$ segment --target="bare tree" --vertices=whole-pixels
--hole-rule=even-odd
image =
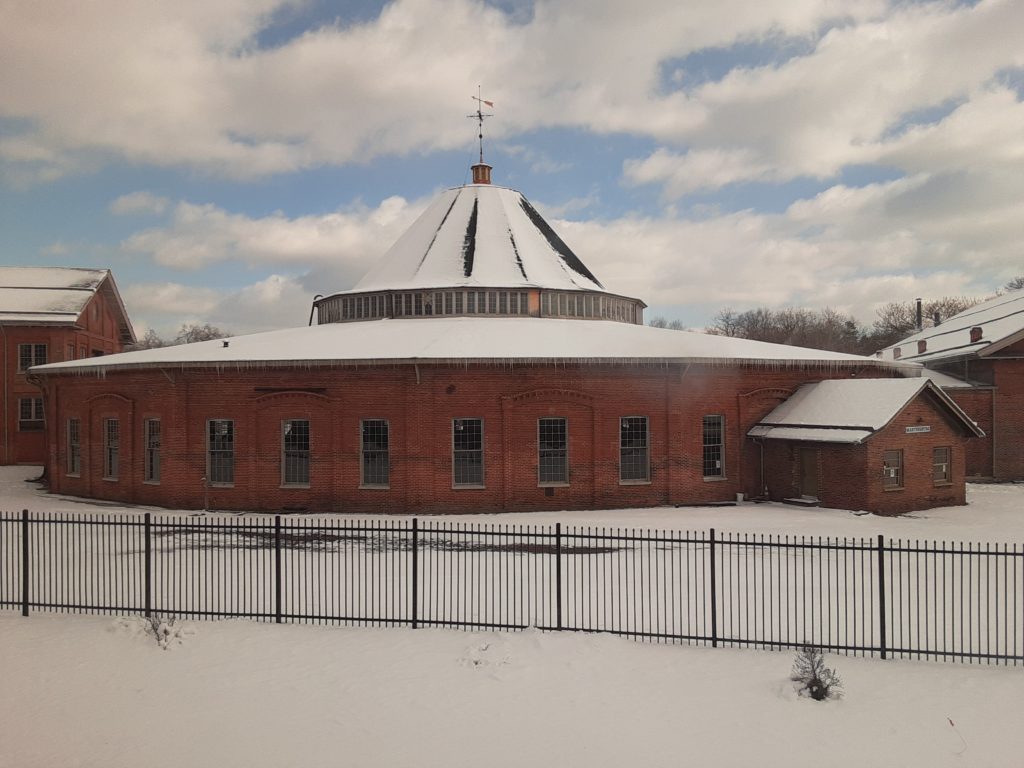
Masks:
[[[1007,282],[1003,287],[1005,290],[1010,291],[1024,289],[1024,275],[1020,275]]]
[[[208,323],[202,325],[186,323],[182,325],[174,341],[175,344],[185,344],[224,338],[231,335],[230,332],[224,331]]]
[[[167,342],[158,335],[154,329],[149,329],[143,337],[130,346],[131,351],[137,350],[159,348],[167,346]]]
[[[775,343],[853,353],[862,352],[861,338],[863,330],[852,316],[845,315],[831,308],[816,310],[789,308],[778,310],[767,308],[757,308],[740,313],[727,309],[720,311],[706,330],[709,334],[737,337]]]
[[[686,330],[686,328],[680,320],[676,319],[669,321],[663,316],[655,316],[649,321],[648,325],[652,327],[669,329],[674,330]]]
[[[876,311],[878,315],[866,340],[872,351],[890,346],[917,332],[916,311],[916,301],[888,303]],[[922,311],[923,327],[927,328],[935,325],[934,319],[937,314],[940,322],[979,303],[982,299],[963,296],[948,296],[937,299],[922,301]]]

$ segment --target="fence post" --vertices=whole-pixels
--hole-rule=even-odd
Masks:
[[[29,511],[23,508],[22,517],[22,587],[22,615],[27,617],[29,614],[29,542]]]
[[[282,623],[282,585],[281,562],[281,515],[275,515],[274,541],[275,545],[275,619],[276,623]]]
[[[412,521],[412,568],[411,581],[412,621],[411,625],[413,629],[418,628],[418,520],[415,516]]]
[[[884,546],[883,534],[878,534],[878,574],[880,633],[880,653],[883,660],[887,658],[886,641],[886,625],[885,614],[886,608],[885,589]]]
[[[709,533],[710,551],[710,582],[711,604],[711,631],[712,647],[717,647],[717,589],[716,566],[715,533],[714,528],[711,528]]]
[[[562,630],[562,581],[561,558],[562,551],[561,528],[560,522],[556,522],[555,531],[556,580],[556,626],[557,630]]]
[[[151,618],[152,602],[152,589],[151,568],[152,560],[151,537],[151,513],[146,512],[144,516],[144,565],[145,569],[144,576],[145,600],[144,609],[146,618]]]

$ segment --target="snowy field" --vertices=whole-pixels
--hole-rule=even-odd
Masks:
[[[1024,734],[1014,726],[1024,701],[1024,668],[828,657],[844,680],[845,698],[823,704],[798,696],[789,677],[792,653],[645,644],[615,637],[567,633],[478,633],[438,630],[342,628],[266,624],[239,620],[185,622],[164,651],[139,619],[35,613],[28,619],[6,610],[0,613],[0,767],[45,766],[434,766],[490,765],[599,766],[755,765],[782,766],[1019,766]],[[616,526],[826,536],[1012,543],[1024,542],[1024,485],[969,487],[969,505],[891,519],[842,511],[746,504],[738,507],[634,510],[473,517],[474,522]],[[24,479],[38,473],[34,468],[1,468],[0,506],[4,511],[135,512],[133,508],[42,494]]]

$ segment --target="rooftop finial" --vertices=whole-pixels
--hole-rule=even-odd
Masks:
[[[482,130],[484,118],[493,116],[493,114],[482,112],[483,105],[493,108],[494,104],[490,101],[482,99],[481,94],[480,87],[478,84],[478,96],[472,97],[477,103],[477,111],[467,117],[477,120],[478,126],[479,154],[479,163],[472,166],[474,184],[491,184],[490,175],[491,166],[484,163],[483,152],[483,135]]]

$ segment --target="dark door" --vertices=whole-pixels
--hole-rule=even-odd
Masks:
[[[818,498],[819,490],[818,461],[818,448],[800,448],[800,494],[806,498]]]

